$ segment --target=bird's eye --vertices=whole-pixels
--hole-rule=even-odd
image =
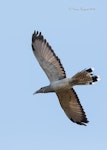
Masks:
[[[45,88],[41,88],[42,92],[44,89]]]
[[[43,87],[40,89],[43,93],[45,89]]]

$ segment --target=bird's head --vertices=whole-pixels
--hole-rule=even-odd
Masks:
[[[46,86],[41,88],[35,92],[34,93],[34,94],[41,93],[45,93],[54,92],[50,85],[48,86]]]
[[[44,87],[41,88],[35,92],[34,93],[34,94],[41,93],[45,93],[46,92],[46,88]]]

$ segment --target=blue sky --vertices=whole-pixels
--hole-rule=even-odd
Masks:
[[[23,0],[13,1],[14,0],[7,1],[5,0],[0,3],[0,70],[0,85],[1,89],[0,100],[0,149],[3,150],[42,150],[63,150],[67,149],[69,150],[73,149],[78,150],[88,150],[92,149],[103,150],[107,149],[107,116],[106,118],[107,110],[107,91],[106,93],[107,86],[106,82],[107,74],[106,68],[107,58],[107,11],[106,7],[107,3],[106,0],[100,1],[94,0],[68,0],[64,1],[34,0],[27,1]],[[95,74],[101,75],[101,81],[91,86],[82,86],[74,87],[84,108],[90,122],[86,127],[77,125],[71,122],[66,116],[60,106],[57,98],[55,94],[45,94],[33,95],[33,92],[41,87],[50,84],[45,74],[40,67],[32,52],[31,45],[31,37],[34,30],[41,31],[56,53],[59,57],[66,71],[68,78],[84,68],[95,67]]]

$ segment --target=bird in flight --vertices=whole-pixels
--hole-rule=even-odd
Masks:
[[[32,36],[32,49],[34,54],[40,65],[46,74],[50,82],[50,85],[40,88],[39,90],[34,93],[34,94],[41,93],[55,92],[59,100],[61,106],[65,113],[71,121],[80,125],[86,125],[87,122],[88,124],[88,120],[85,113],[83,108],[75,91],[73,88],[73,86],[80,85],[88,85],[99,80],[99,77],[95,75],[92,74],[93,68],[85,69],[79,72],[72,77],[68,78],[67,79],[65,71],[64,69],[59,58],[56,55],[49,44],[40,32],[36,32],[35,30]]]

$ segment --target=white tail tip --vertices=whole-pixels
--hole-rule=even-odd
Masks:
[[[98,77],[97,80],[98,81],[102,80],[101,79],[100,76],[96,76]]]
[[[91,70],[94,71],[96,69],[93,67],[91,67]]]

